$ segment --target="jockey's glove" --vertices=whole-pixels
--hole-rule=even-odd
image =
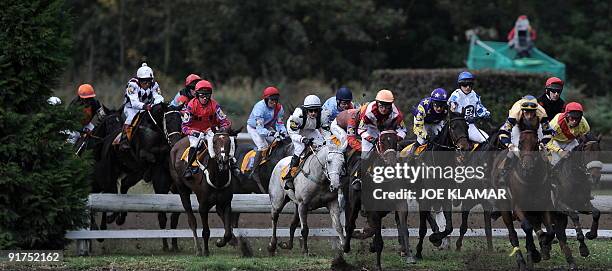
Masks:
[[[150,111],[152,107],[152,105],[150,104],[145,104],[143,108],[144,109],[148,111]]]
[[[200,137],[200,133],[199,132],[195,132],[195,131],[191,133],[191,136],[194,137],[199,138]]]
[[[312,144],[313,140],[312,138],[304,138],[300,141],[306,145],[308,145]]]
[[[277,132],[270,130],[269,129],[267,136],[270,137],[275,137],[277,136]]]

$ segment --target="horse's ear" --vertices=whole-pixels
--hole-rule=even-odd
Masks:
[[[602,138],[602,134],[600,134],[602,133],[598,134],[597,139],[597,141],[599,144]]]
[[[240,126],[240,128],[236,130],[233,130],[230,126],[228,129],[228,134],[231,136],[236,136],[241,132],[244,127],[242,126]]]

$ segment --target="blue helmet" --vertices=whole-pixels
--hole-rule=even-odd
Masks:
[[[437,88],[431,92],[430,99],[433,101],[441,102],[445,102],[448,100],[448,96],[446,91],[442,88]]]
[[[353,97],[352,93],[350,89],[346,87],[342,87],[338,89],[336,93],[336,100],[339,101],[344,100],[348,101],[352,101]]]
[[[473,81],[475,78],[475,77],[472,73],[465,71],[463,72],[461,72],[458,77],[458,83],[463,82],[469,81]]]

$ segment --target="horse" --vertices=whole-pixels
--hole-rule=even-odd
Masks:
[[[333,225],[338,235],[341,245],[345,242],[341,220],[341,210],[339,202],[342,197],[340,186],[340,177],[344,162],[343,152],[346,147],[346,140],[340,140],[341,144],[338,146],[326,135],[326,144],[314,151],[311,146],[307,146],[314,152],[302,162],[300,171],[294,179],[295,190],[285,190],[281,179],[282,173],[289,170],[290,156],[284,158],[274,167],[268,188],[271,204],[272,237],[268,246],[269,255],[275,255],[278,240],[276,234],[278,219],[285,205],[290,201],[294,202],[297,211],[290,229],[291,237],[297,226],[297,216],[301,225],[301,233],[303,240],[303,253],[308,256],[308,236],[309,230],[307,218],[309,210],[313,210],[324,206],[328,208]]]
[[[382,131],[375,145],[375,149],[371,151],[370,156],[366,161],[358,161],[355,166],[360,167],[358,177],[361,178],[370,172],[368,168],[376,166],[393,166],[397,163],[398,154],[397,150],[398,142],[398,137],[396,132],[391,129],[386,131]],[[367,223],[370,229],[370,234],[373,234],[373,240],[370,246],[370,252],[376,253],[376,268],[382,271],[381,257],[384,244],[382,236],[382,219],[391,211],[366,211]],[[409,264],[413,264],[417,262],[412,255],[409,245],[409,238],[407,224],[408,209],[407,202],[402,201],[398,206],[395,206],[395,217],[398,228],[398,238],[406,257],[405,261]],[[346,217],[347,222],[345,226],[347,235],[343,250],[346,253],[350,252],[350,243],[355,227],[355,222],[360,211],[361,205],[361,191],[352,186],[349,189],[349,203],[347,207]],[[366,178],[367,182],[372,179]],[[361,239],[367,236],[361,236]]]
[[[172,182],[170,178],[167,160],[171,144],[173,144],[181,138],[180,130],[181,120],[179,112],[171,109],[164,103],[157,104],[149,111],[140,112],[138,125],[134,128],[130,142],[131,148],[127,151],[120,151],[113,143],[113,139],[122,131],[118,130],[105,139],[102,149],[102,159],[96,163],[95,174],[98,183],[104,184],[106,193],[117,193],[126,194],[128,190],[142,179],[152,183],[156,194],[167,194],[171,189]],[[114,214],[108,218],[108,223],[115,221],[117,225],[122,225],[125,221],[127,213],[123,212]],[[158,212],[159,228],[164,229],[167,222],[165,212]],[[177,228],[179,213],[173,213],[171,220],[171,228]],[[172,250],[178,250],[177,241],[173,239]],[[163,238],[163,250],[168,250],[167,240]],[[107,223],[107,217],[103,214],[102,221],[103,226]],[[117,179],[121,179],[120,191],[117,190]]]
[[[293,146],[290,137],[282,138],[278,135],[270,145],[268,154],[264,159],[266,161],[259,165],[258,176],[254,176],[250,179],[250,171],[243,172],[237,176],[238,181],[232,183],[235,194],[249,194],[253,193],[260,194],[267,194],[268,192],[269,180],[275,165],[282,159],[293,154]],[[239,163],[243,163],[244,157],[255,148],[254,144],[244,144],[239,144],[236,148],[236,158]],[[232,219],[233,227],[238,227],[240,213],[234,212],[232,214]]]
[[[509,232],[509,239],[513,248],[511,256],[515,255],[520,270],[533,269],[533,264],[541,261],[541,255],[535,245],[533,237],[534,226],[544,224],[547,229],[540,242],[542,249],[548,249],[554,237],[550,211],[553,205],[550,196],[551,190],[548,181],[548,162],[543,153],[539,151],[539,147],[537,131],[539,124],[536,118],[532,120],[522,119],[519,123],[520,136],[519,141],[518,165],[514,165],[508,175],[508,187],[512,198],[508,201],[504,201],[501,213],[503,221]],[[521,227],[526,235],[527,261],[523,256],[519,246],[519,240],[513,222],[515,216],[521,223]],[[496,165],[508,153],[503,151],[496,159]],[[496,168],[494,169],[491,176],[497,176]]]
[[[599,140],[591,136],[585,136],[579,139],[579,145],[565,158],[559,161],[555,168],[559,171],[558,178],[554,181],[553,198],[556,209],[561,212],[555,214],[555,231],[559,240],[559,244],[566,257],[566,260],[572,269],[576,269],[571,253],[571,249],[568,248],[565,240],[565,230],[569,217],[573,222],[579,244],[579,251],[581,256],[586,257],[590,254],[589,250],[585,243],[585,236],[582,231],[582,226],[580,222],[578,214],[591,214],[593,218],[590,230],[586,234],[587,239],[591,240],[596,238],[599,223],[600,211],[591,204],[591,181],[589,181],[589,176],[594,179],[599,179],[601,167],[594,166],[588,167],[598,161],[598,152],[600,151]]]
[[[426,164],[436,165],[443,161],[455,164],[464,162],[467,152],[471,150],[472,145],[468,139],[468,125],[464,118],[461,114],[450,112],[448,119],[436,137],[429,141],[422,154],[417,158],[415,162],[421,161]],[[427,232],[427,223],[429,220],[433,233],[428,239],[436,246],[440,246],[443,239],[447,237],[453,230],[452,219],[452,204],[450,200],[438,200],[432,201],[423,199],[418,201],[419,205],[419,240],[416,247],[417,251],[415,255],[417,259],[422,259],[423,240]],[[437,226],[432,226],[436,223],[431,221],[432,209],[436,211],[442,209],[445,220],[445,227],[444,231],[440,232]],[[440,186],[441,180],[432,180],[428,181],[420,180],[415,183],[415,187],[427,188],[431,188],[435,186]],[[439,188],[448,188],[452,181],[444,181],[444,184]],[[450,156],[445,154],[449,152],[453,152]]]
[[[183,173],[188,166],[183,154],[189,147],[189,141],[187,137],[180,140],[175,144],[170,152],[169,165],[171,169],[170,173],[181,199],[182,204],[186,211],[190,228],[193,233],[194,247],[198,256],[210,254],[208,242],[210,237],[210,230],[208,222],[208,212],[215,205],[217,213],[223,222],[225,231],[224,236],[216,242],[216,247],[223,247],[234,238],[231,220],[231,203],[233,196],[232,184],[233,180],[230,165],[235,147],[235,138],[239,130],[234,132],[231,128],[227,131],[209,132],[207,143],[203,143],[203,150],[209,154],[205,162],[200,158],[196,159],[200,167],[205,167],[190,178],[184,178]],[[199,212],[203,225],[202,235],[204,242],[204,248],[203,252],[197,237],[197,222],[192,209],[190,197],[192,190],[195,194],[199,204]]]

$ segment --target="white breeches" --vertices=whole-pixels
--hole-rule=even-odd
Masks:
[[[470,141],[478,143],[482,143],[486,141],[489,137],[487,133],[481,130],[474,125],[476,124],[471,123],[469,124],[468,125],[468,136]]]
[[[314,129],[304,129],[299,132],[299,134],[292,134],[290,135],[294,148],[294,155],[298,155],[297,156],[301,155],[305,148],[305,144],[301,142],[302,137],[307,138],[314,138],[313,145],[318,146],[322,145],[324,140],[323,137],[319,131],[320,130]]]
[[[274,139],[274,137],[268,136],[270,137],[265,137],[259,134],[256,129],[248,125],[247,126],[247,131],[251,137],[257,148],[257,151],[262,151],[268,148],[270,144]]]

